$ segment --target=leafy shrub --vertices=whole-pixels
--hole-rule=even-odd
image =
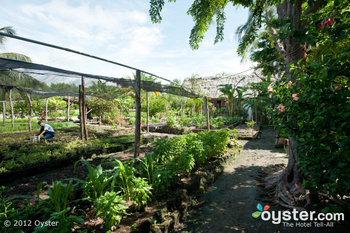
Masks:
[[[125,201],[119,194],[121,192],[119,192],[110,191],[106,192],[98,198],[97,198],[95,202],[95,206],[97,210],[97,215],[101,217],[102,217],[105,228],[110,229],[114,226],[118,224],[119,224],[122,219],[123,215],[127,214],[126,209],[127,211],[128,207],[124,205]]]
[[[88,171],[88,175],[86,179],[83,183],[83,194],[84,198],[88,198],[87,199],[92,201],[100,197],[105,192],[110,189],[112,182],[113,177],[112,177],[106,172],[104,172],[101,164],[95,167],[92,165],[87,161],[82,159],[75,164],[76,167],[77,163],[82,162],[87,167]]]
[[[220,131],[213,132],[207,131],[203,131],[199,133],[200,139],[203,143],[204,147],[204,152],[205,156],[207,159],[215,156],[219,156],[223,154],[225,150],[227,144],[229,140],[229,131],[225,130],[218,130]]]
[[[168,117],[166,124],[168,127],[172,127],[176,126],[177,123],[175,117],[171,116],[172,117]]]

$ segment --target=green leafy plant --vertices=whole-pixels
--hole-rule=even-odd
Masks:
[[[98,216],[102,217],[105,228],[110,229],[114,226],[118,225],[122,219],[123,215],[127,214],[126,209],[127,211],[128,207],[124,205],[125,201],[119,194],[121,192],[119,192],[110,191],[106,192],[98,198],[96,199],[95,204]]]

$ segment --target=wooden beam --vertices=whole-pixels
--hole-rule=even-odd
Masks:
[[[33,111],[32,100],[31,102],[30,94],[27,93],[27,96],[29,104],[29,113],[28,122],[29,132],[33,131],[32,130],[32,126],[31,123]]]
[[[5,100],[3,103],[2,101],[2,106],[3,110],[2,108],[3,112],[3,123],[5,126],[6,122],[6,105]]]
[[[135,94],[136,110],[135,119],[136,117],[135,128],[135,141],[134,158],[138,158],[140,149],[141,129],[141,74],[140,70],[137,70],[136,72],[135,83]]]
[[[147,133],[149,133],[149,93],[147,90],[146,94],[147,106],[147,124],[146,122],[147,126]]]
[[[12,95],[12,89],[10,89],[9,92],[10,108],[11,112],[11,125],[13,129],[14,127],[14,112],[13,108]]]

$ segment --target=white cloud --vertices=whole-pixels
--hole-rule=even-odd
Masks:
[[[13,25],[18,35],[62,46],[109,59],[145,70],[170,79],[183,79],[194,73],[202,75],[213,75],[224,72],[231,73],[236,73],[249,68],[251,63],[241,64],[240,59],[235,52],[231,31],[224,42],[213,45],[213,33],[207,35],[199,50],[194,51],[189,48],[187,38],[193,24],[192,19],[187,17],[185,10],[176,11],[176,21],[167,22],[167,17],[163,15],[164,21],[160,24],[151,24],[148,14],[149,3],[141,0],[135,1],[120,0],[106,1],[85,1],[51,0],[36,4],[25,1],[21,4],[12,3],[0,10],[0,19],[7,25]],[[114,76],[131,75],[131,70],[100,62],[77,55],[10,39],[6,44],[6,50],[25,54],[31,57],[35,62],[83,72]],[[184,4],[179,1],[176,5]],[[166,25],[172,25],[169,29]]]

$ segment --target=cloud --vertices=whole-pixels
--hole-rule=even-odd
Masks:
[[[4,24],[14,26],[18,35],[58,45],[91,54],[102,57],[145,70],[170,79],[176,78],[182,80],[194,73],[202,75],[213,75],[224,72],[231,73],[236,73],[249,68],[251,63],[240,64],[240,60],[235,51],[232,30],[225,34],[226,38],[223,42],[213,45],[214,38],[212,33],[208,34],[198,50],[194,51],[190,49],[187,38],[193,25],[192,19],[186,15],[186,8],[182,6],[172,13],[170,7],[164,13],[162,23],[154,25],[150,21],[148,14],[149,2],[141,0],[137,1],[119,0],[106,1],[66,0],[52,0],[33,3],[26,1],[21,3],[7,2],[6,7],[0,8],[0,18]],[[23,53],[31,57],[34,62],[82,72],[120,77],[126,75],[131,75],[133,71],[110,64],[97,61],[77,55],[32,44],[9,39],[5,47],[7,51]],[[225,27],[229,30],[232,26],[228,25]],[[167,11],[174,16],[166,15]],[[175,6],[185,3],[178,2]]]

